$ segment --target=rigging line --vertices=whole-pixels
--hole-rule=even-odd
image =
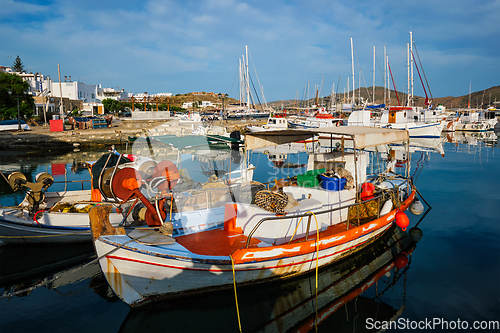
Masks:
[[[379,70],[379,72],[381,76],[382,81],[384,81],[385,80],[383,74],[382,74],[383,72],[380,65],[378,57],[376,55],[376,59]]]
[[[250,82],[254,90],[255,94],[257,98],[257,100],[260,106],[262,111],[264,111],[264,109],[260,101],[259,97],[255,88],[255,86],[251,77],[249,75]],[[252,95],[251,98],[252,96],[252,102],[253,100],[255,105],[255,101]]]
[[[431,94],[431,99],[433,99],[432,93],[426,77],[425,72],[422,65],[421,61],[419,57],[418,51],[414,42],[413,41],[413,45],[415,49],[415,51],[417,55],[418,60],[422,69],[422,70],[427,87],[429,91],[430,96]]]
[[[426,94],[426,99],[425,104],[427,105],[429,104],[427,92],[424,84],[420,73],[419,68],[415,62],[415,66],[417,70],[417,72],[418,74],[422,85],[424,90],[425,96]],[[412,51],[412,56],[414,56],[413,53]]]
[[[239,69],[237,66],[237,70],[236,70],[234,75],[233,80],[230,91],[229,95],[230,94],[231,96],[234,86],[235,88],[235,84],[237,77],[238,79],[239,73]]]
[[[267,102],[266,102],[262,86],[260,83],[256,70],[256,68],[253,62],[253,59],[250,53],[248,51],[249,57],[254,68],[254,70],[257,80],[259,87],[261,90],[261,94],[262,92],[264,104],[266,107],[267,109]]]
[[[395,91],[398,102],[398,106],[402,105],[400,103],[400,102],[397,89],[392,73],[391,68],[388,62],[388,66],[392,81]]]
[[[368,98],[370,95],[370,93],[367,86],[363,73],[361,69],[361,67],[359,61],[357,57],[356,51],[354,49],[354,54],[356,58],[357,63],[359,68],[360,74],[361,72],[361,77],[362,77],[367,94]],[[359,90],[361,89],[359,86]]]

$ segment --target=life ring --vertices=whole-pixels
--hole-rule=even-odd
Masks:
[[[33,221],[36,222],[38,226],[41,226],[37,219],[37,214],[42,213],[42,217],[43,216],[43,212],[47,210],[41,209],[43,210],[38,210],[33,216]]]

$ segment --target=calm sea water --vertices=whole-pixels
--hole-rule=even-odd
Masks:
[[[497,139],[485,141],[472,136],[462,138],[444,138],[442,151],[413,151],[411,158],[412,162],[411,173],[420,192],[432,208],[422,216],[408,215],[412,226],[418,225],[424,235],[415,247],[410,246],[408,235],[397,228],[392,229],[386,237],[355,257],[321,271],[318,277],[319,291],[315,297],[315,274],[277,284],[238,289],[240,321],[242,332],[300,330],[306,332],[317,315],[320,321],[317,332],[360,332],[383,328],[383,324],[395,319],[398,330],[409,331],[418,327],[443,331],[475,325],[485,328],[500,322],[500,147]],[[0,299],[0,332],[237,332],[239,327],[233,291],[173,300],[134,311],[115,296],[95,262],[92,244],[73,246],[0,246],[0,292],[4,294],[23,291],[15,296]],[[89,179],[87,170],[73,171],[77,161],[96,160],[99,154],[81,152],[57,158],[0,154],[0,167],[4,174],[18,169],[32,176],[42,171],[61,173],[56,179]],[[253,178],[262,181],[301,172],[305,169],[276,169],[265,154],[253,154],[252,161],[259,171]],[[4,183],[0,181],[0,204],[11,205],[22,200],[22,194],[12,195]],[[287,162],[302,164],[307,162],[307,154],[289,154]],[[184,167],[200,165],[200,160],[179,155]],[[205,170],[201,167],[191,175],[201,179]],[[222,165],[218,168],[235,168],[237,160]],[[446,142],[460,139],[460,143]],[[74,183],[74,190],[82,186]]]

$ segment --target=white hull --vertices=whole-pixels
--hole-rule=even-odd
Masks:
[[[396,129],[404,129],[408,130],[410,138],[433,138],[440,137],[442,131],[445,124],[443,123],[437,123],[421,124],[410,122],[411,123],[394,124],[390,124],[385,127]]]
[[[219,255],[199,254],[190,250],[189,243],[184,243],[180,237],[175,244],[154,246],[139,243],[126,235],[111,235],[98,237],[95,241],[95,247],[103,273],[114,292],[125,302],[134,307],[154,300],[233,287],[233,262],[234,264],[234,281],[239,285],[252,284],[291,277],[309,272],[332,263],[364,247],[390,228],[395,218],[396,209],[372,222],[320,239],[318,249],[314,232],[306,242],[274,245],[261,241],[262,237],[254,238],[260,246],[245,248],[244,244],[230,255]],[[407,200],[402,208],[406,208],[413,199],[414,193]],[[220,233],[226,233],[221,229],[215,229],[207,232]],[[216,246],[217,238],[205,238],[214,242],[212,246]],[[240,241],[236,238],[233,242]],[[243,212],[243,216],[249,215]]]
[[[0,241],[4,243],[13,244],[22,244],[26,243],[35,244],[48,243],[46,244],[60,243],[91,242],[91,236],[88,213],[60,213],[56,212],[50,213],[44,213],[43,217],[37,220],[30,218],[27,211],[14,209],[0,208]],[[109,218],[113,226],[117,226],[123,218],[122,214],[112,213]]]
[[[495,119],[489,119],[491,120],[486,120],[472,123],[466,122],[460,122],[460,121],[455,124],[455,131],[481,132],[484,132],[494,130],[497,120]]]
[[[95,244],[98,256],[104,256],[100,261],[101,267],[109,283],[116,294],[125,302],[132,306],[142,303],[152,297],[167,296],[173,296],[183,293],[194,293],[215,288],[230,288],[233,283],[231,260],[227,257],[209,257],[203,258],[190,253],[178,245],[165,252],[164,256],[160,257],[145,246],[135,244],[131,247],[125,245],[117,250],[116,246],[110,243],[122,243],[115,237],[98,239]],[[311,252],[303,255],[257,263],[235,264],[236,284],[247,284],[293,276],[305,273],[314,269],[316,265],[316,252]],[[329,264],[346,255],[351,250],[374,239],[392,225],[388,224],[383,227],[349,242],[320,251],[318,263],[319,267]],[[110,255],[104,255],[113,251]],[[156,246],[155,251],[159,252]]]

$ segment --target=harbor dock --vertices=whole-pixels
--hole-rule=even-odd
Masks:
[[[110,127],[95,129],[83,129],[85,130],[73,129],[66,124],[63,131],[51,131],[50,126],[37,125],[31,126],[31,130],[27,131],[19,131],[0,132],[0,150],[24,150],[57,151],[69,151],[75,149],[84,149],[124,144],[128,142],[130,137],[137,137],[145,135],[165,135],[174,134],[179,135],[192,133],[193,128],[192,124],[181,124],[175,120],[166,121],[164,120],[131,120],[122,118],[114,121]],[[248,122],[254,125],[262,122],[262,120],[249,120],[244,122],[240,121],[230,121],[221,125],[226,126],[228,132],[236,130],[243,130]]]

